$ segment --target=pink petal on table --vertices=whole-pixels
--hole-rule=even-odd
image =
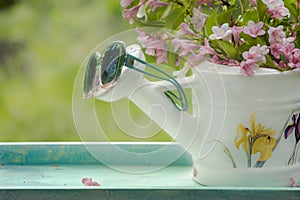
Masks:
[[[93,182],[92,179],[92,178],[82,178],[82,183],[86,186],[99,186],[101,185],[97,182]]]
[[[300,187],[300,185],[298,184],[296,184],[295,180],[292,178],[290,178],[290,183],[291,187]]]

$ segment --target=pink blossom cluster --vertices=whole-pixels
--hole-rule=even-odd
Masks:
[[[295,38],[291,37],[287,38],[282,26],[279,26],[275,28],[269,26],[268,35],[270,46],[257,44],[257,46],[253,46],[242,54],[244,60],[239,63],[238,61],[224,57],[220,57],[212,47],[211,48],[209,42],[206,38],[204,45],[199,46],[191,40],[182,40],[178,37],[174,39],[172,43],[175,47],[175,49],[181,56],[189,53],[191,54],[187,61],[192,65],[196,64],[205,59],[219,64],[234,65],[239,65],[243,73],[248,76],[253,76],[255,71],[259,66],[259,64],[266,64],[266,55],[270,52],[280,63],[273,63],[281,68],[300,68],[300,50],[296,48],[293,42]],[[217,40],[224,39],[222,40],[233,42],[236,46],[242,44],[244,39],[239,36],[242,32],[254,38],[267,34],[266,33],[263,22],[254,23],[251,19],[246,26],[238,27],[234,26],[230,28],[227,23],[220,26],[212,26],[212,35],[209,35],[209,40]],[[193,35],[197,35],[188,27],[190,26],[184,23],[179,31],[179,36],[186,34]],[[283,55],[286,61],[279,60],[283,57]]]
[[[221,57],[210,45],[208,40],[217,40],[221,39],[232,42],[237,45],[242,44],[244,39],[239,35],[242,33],[246,34],[254,38],[266,34],[266,32],[263,28],[263,22],[254,23],[251,19],[246,26],[240,27],[234,26],[230,28],[228,24],[224,24],[219,27],[215,26],[211,29],[213,33],[209,36],[209,39],[204,38],[204,44],[200,44],[195,40],[183,38],[187,36],[194,37],[200,36],[191,29],[190,24],[182,23],[179,30],[175,36],[175,38],[170,38],[166,32],[157,32],[153,34],[147,34],[140,29],[136,29],[138,33],[138,40],[146,49],[146,53],[157,58],[157,63],[161,63],[163,62],[168,63],[168,45],[170,41],[174,48],[174,52],[178,54],[177,64],[179,65],[181,58],[187,56],[187,61],[185,65],[194,66],[205,60],[220,64],[240,66],[243,73],[248,76],[253,76],[256,69],[259,68],[260,64],[266,64],[266,56],[269,52],[280,62],[276,63],[274,60],[274,64],[282,68],[300,68],[300,50],[296,48],[293,42],[295,38],[291,37],[287,38],[282,26],[279,26],[275,28],[269,26],[268,33],[269,42],[270,46],[257,44],[256,46],[252,46],[249,50],[242,53],[243,60],[241,62],[227,57]],[[284,56],[286,61],[279,60]],[[190,23],[194,26],[193,22]]]
[[[289,10],[284,6],[284,2],[281,0],[262,0],[264,4],[265,3],[267,5],[268,11],[270,14],[272,18],[283,19],[283,17],[288,16],[290,16]]]
[[[233,40],[235,44],[237,44],[242,41],[240,41],[240,34],[243,32],[248,35],[254,38],[264,35],[266,33],[264,29],[263,28],[264,24],[263,22],[259,22],[255,24],[252,20],[249,20],[247,26],[236,27],[238,26],[229,27],[228,23],[225,23],[219,27],[217,26],[213,26],[212,29],[213,35],[212,33],[209,37],[210,40],[217,40],[222,39],[227,41],[231,41],[231,36],[233,36]]]
[[[215,63],[229,65],[240,65],[243,73],[251,77],[254,73],[254,70],[259,67],[258,63],[262,62],[265,63],[266,61],[265,55],[269,52],[266,45],[260,46],[260,43],[256,46],[250,48],[249,51],[243,53],[243,57],[245,60],[240,63],[236,60],[226,57],[222,57],[210,46],[209,41],[210,40],[218,40],[222,39],[226,41],[234,42],[237,46],[238,44],[243,42],[239,35],[243,32],[251,36],[251,37],[255,37],[266,34],[263,28],[263,24],[264,23],[260,22],[256,24],[252,21],[248,21],[248,26],[244,27],[237,27],[235,26],[231,27],[226,23],[220,26],[212,26],[212,33],[209,37],[208,41],[205,37],[204,44],[200,46],[192,41],[180,40],[178,37],[173,40],[172,44],[177,47],[174,49],[181,55],[187,55],[187,53],[191,53],[187,60],[189,64],[193,66],[193,65],[197,64],[205,59]],[[181,24],[181,28],[179,32],[192,35],[197,35],[185,24]],[[181,51],[177,49],[182,48]]]
[[[219,64],[235,66],[240,66],[242,73],[248,76],[253,76],[256,69],[260,67],[268,67],[283,70],[287,70],[296,68],[300,68],[300,51],[298,46],[297,31],[297,26],[299,26],[299,19],[286,8],[283,0],[262,0],[259,2],[256,0],[250,0],[248,14],[245,10],[235,19],[229,22],[225,20],[219,24],[217,19],[215,26],[210,25],[206,27],[206,22],[210,18],[210,24],[213,23],[210,16],[206,14],[208,9],[215,11],[223,3],[227,1],[194,0],[195,7],[189,7],[188,16],[182,20],[179,26],[175,28],[174,32],[167,30],[151,33],[147,33],[138,28],[136,30],[138,34],[138,41],[147,49],[145,53],[156,57],[156,63],[168,63],[168,51],[174,52],[178,55],[176,65],[180,65],[183,58],[185,59],[185,68],[177,74],[185,73],[189,67],[194,66],[206,60]],[[168,6],[165,12],[182,4],[185,10],[184,1],[144,0],[121,0],[121,5],[124,12],[124,16],[131,24],[136,19],[147,19],[147,13],[156,11],[157,8]],[[262,14],[258,14],[259,10],[257,7],[259,3],[265,5],[266,12]],[[291,16],[294,20],[294,26],[288,24]],[[256,12],[257,17],[248,16]],[[241,15],[247,13],[245,18]],[[282,26],[288,23],[287,27]],[[300,4],[300,0],[296,1]],[[166,15],[163,12],[162,16]]]
[[[280,68],[284,69],[285,68],[300,68],[300,50],[297,48],[295,48],[295,44],[292,42],[296,39],[293,37],[286,37],[286,33],[283,30],[283,26],[280,26],[276,27],[269,27],[268,34],[269,34],[269,38],[271,54],[277,59],[280,60],[278,64]]]
[[[260,46],[260,44],[257,44],[257,46],[254,46],[249,49],[249,51],[244,52],[242,55],[245,60],[240,63],[241,69],[241,70],[245,75],[249,76],[253,76],[254,74],[254,70],[255,70],[260,67],[258,63],[263,62],[261,63],[266,63],[266,59],[265,56],[269,51],[266,45]]]
[[[141,29],[137,28],[136,31],[138,33],[138,37],[137,39],[141,44],[144,47],[146,47],[146,49],[145,53],[152,56],[156,57],[156,61],[158,64],[163,63],[163,62],[168,63],[168,44],[170,39],[168,35],[164,32],[156,32],[152,34],[148,34],[142,31]]]

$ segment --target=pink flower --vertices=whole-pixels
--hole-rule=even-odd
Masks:
[[[186,34],[196,36],[196,35],[193,30],[189,27],[189,25],[185,23],[181,23],[180,28],[177,32],[175,37],[179,37]]]
[[[278,59],[280,58],[280,50],[282,45],[279,43],[275,43],[270,46],[270,51],[273,56]]]
[[[294,49],[293,53],[291,54],[293,55],[291,60],[290,61],[291,68],[300,68],[300,49]]]
[[[202,5],[206,4],[211,7],[214,8],[214,6],[212,2],[210,1],[212,0],[197,0],[195,3],[195,5]]]
[[[133,24],[134,20],[132,19],[137,16],[137,15],[141,8],[142,9],[143,7],[145,2],[143,1],[145,0],[141,0],[139,4],[133,7],[128,9],[124,9],[124,18],[128,20],[130,24]],[[125,1],[124,4],[126,3]]]
[[[241,64],[239,62],[233,59],[229,59],[229,60],[227,64],[227,65],[232,66],[238,66]]]
[[[140,7],[138,6],[134,6],[136,7],[133,7],[129,9],[125,9],[124,12],[124,18],[130,21],[128,22],[131,24],[133,24],[134,20],[133,19],[136,15],[138,12]]]
[[[235,45],[238,45],[239,44],[240,34],[243,30],[243,27],[239,27],[233,26],[231,29]]]
[[[165,2],[163,2],[159,0],[149,0],[150,6],[153,13],[158,7],[168,6],[169,4]]]
[[[263,2],[267,5],[268,9],[268,11],[271,15],[272,18],[276,18],[281,19],[285,16],[290,16],[290,13],[288,9],[284,6],[284,2],[281,0],[263,0]]]
[[[300,187],[300,185],[296,183],[294,179],[292,178],[290,178],[290,183],[291,187]]]
[[[206,20],[208,16],[203,13],[202,14],[202,10],[200,6],[199,6],[197,10],[197,8],[193,8],[193,17],[191,18],[191,22],[193,25],[195,30],[199,32],[201,32]]]
[[[298,49],[295,48],[295,44],[293,43],[295,39],[296,38],[290,37],[286,38],[286,34],[283,30],[283,26],[279,26],[275,28],[271,27],[270,27],[268,31],[269,37],[270,47],[271,53],[276,59],[280,59],[278,65],[282,68],[295,68],[300,66],[300,60],[299,56]],[[284,59],[281,58],[283,57]]]
[[[137,34],[138,32],[138,36],[137,40],[141,43],[143,47],[146,47],[146,49],[145,53],[149,55],[155,56],[157,58],[156,61],[159,64],[163,62],[168,63],[168,46],[167,46],[169,42],[168,41],[169,39],[166,33],[162,32],[158,32],[150,34],[147,35],[147,34],[138,28],[136,30]]]
[[[191,40],[187,40],[175,38],[175,39],[172,40],[172,45],[174,45],[174,50],[176,53],[179,49],[180,50],[179,52],[179,56],[181,57],[187,55],[189,53],[194,51],[195,50],[200,48],[200,46],[196,44]]]
[[[242,61],[240,65],[241,67],[241,72],[246,75],[249,76],[253,76],[254,74],[254,70],[258,69],[259,67],[259,66],[254,60],[250,59],[249,59],[245,61]]]
[[[232,66],[238,66],[241,64],[239,63],[235,60],[231,59],[227,60],[223,60],[217,59],[214,61],[212,61],[218,64]]]
[[[283,54],[288,58],[289,57],[293,55],[291,55],[295,49],[295,47],[294,43],[286,43],[285,45],[283,44],[281,49]]]
[[[293,44],[294,38],[290,37],[288,38],[283,38],[281,42],[282,43],[274,43],[270,46],[271,52],[272,55],[277,59],[281,59],[281,57],[284,57],[284,60],[280,60],[279,62],[279,66],[284,69],[285,68],[296,68],[300,67],[300,50],[296,48],[294,42]]]
[[[265,63],[266,61],[265,55],[269,52],[269,50],[266,45],[260,46],[260,44],[257,44],[257,46],[254,46],[249,49],[249,51],[244,52],[242,55],[245,60],[249,60],[250,59],[257,63],[257,62],[261,62]]]
[[[258,22],[256,25],[253,21],[249,20],[251,21],[248,21],[248,26],[244,28],[243,32],[249,35],[254,38],[260,35],[264,35],[265,33],[266,32],[262,29],[264,24],[262,23],[264,22]]]
[[[101,185],[97,182],[93,182],[92,179],[92,178],[82,178],[82,183],[86,186],[99,186]]]
[[[203,54],[200,53],[196,54],[193,52],[192,53],[187,60],[187,63],[186,61],[185,66],[189,67],[193,67],[204,61],[206,59],[203,55]]]
[[[210,58],[208,58],[208,61],[215,63],[220,64],[222,63],[219,58],[218,55],[214,55]]]
[[[287,43],[289,44],[282,45],[280,49],[279,50],[280,55],[285,57],[285,60],[283,60],[286,65],[286,67],[291,68],[296,68],[300,67],[300,50],[296,48],[295,47],[294,43]]]
[[[268,10],[272,18],[283,19],[283,17],[288,16],[289,18],[290,14],[290,13],[288,9],[282,5],[280,6],[275,7],[275,9],[273,10]]]
[[[138,28],[136,28],[136,32],[138,33],[138,37],[137,39],[144,47],[152,49],[156,49],[156,48],[160,49],[164,49],[165,43],[165,41],[167,38],[166,34],[162,32],[158,32],[150,34],[147,35],[147,34],[140,29]]]
[[[230,36],[232,32],[229,27],[229,24],[228,23],[224,23],[221,27],[215,26],[212,27],[213,35],[212,33],[209,37],[210,40],[223,39],[228,40],[228,36]]]
[[[289,43],[285,37],[283,40],[283,42],[279,43],[275,43],[271,44],[270,49],[271,49],[271,53],[275,58],[280,59],[280,56],[283,55],[287,58],[289,57],[294,50],[295,49],[295,45],[291,42],[293,41],[292,39]]]
[[[269,10],[273,10],[277,7],[284,5],[284,2],[281,0],[262,0],[264,4],[265,3],[266,4]]]
[[[280,60],[278,64],[279,68],[284,69],[286,68],[286,63],[281,60]]]
[[[266,45],[260,46],[260,44],[256,45],[258,46],[254,46],[249,49],[249,51],[244,52],[242,55],[245,60],[246,61],[242,61],[240,65],[241,66],[241,70],[245,75],[249,76],[253,76],[254,74],[254,70],[256,70],[259,66],[259,64],[257,63],[261,62],[266,63],[266,59],[265,56],[269,51],[269,50]]]
[[[204,46],[201,46],[200,49],[200,53],[203,55],[209,54],[212,55],[217,55],[217,54],[214,49],[210,47],[209,42],[206,37],[204,40]]]
[[[250,0],[250,1],[253,5],[254,6],[256,7],[257,6],[256,1],[257,0]]]
[[[135,0],[121,0],[120,5],[121,3],[121,7],[126,8]]]
[[[155,50],[156,52],[154,56],[157,58],[156,61],[158,64],[164,63],[162,62],[168,63],[168,51],[164,49],[157,49]]]
[[[275,43],[281,43],[286,36],[285,32],[283,30],[283,26],[281,25],[275,28],[271,27],[269,27],[268,33],[269,37],[269,41],[271,45]]]

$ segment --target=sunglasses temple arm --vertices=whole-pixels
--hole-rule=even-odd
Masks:
[[[179,96],[170,91],[163,92],[165,93],[165,94],[171,101],[178,110],[183,111],[187,110],[188,105],[187,100],[187,98],[181,86],[180,85],[173,77],[166,73],[162,70],[138,58],[127,53],[125,66],[147,75],[167,81],[173,84],[177,90],[179,95]],[[167,77],[169,78],[166,78],[156,75],[149,73],[134,66],[134,61],[136,61],[149,67],[157,71]],[[180,103],[182,105],[178,105],[172,97],[176,98]]]

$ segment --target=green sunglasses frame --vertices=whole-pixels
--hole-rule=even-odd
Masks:
[[[181,111],[185,111],[188,107],[187,98],[183,89],[180,85],[177,80],[159,68],[152,65],[128,53],[127,55],[124,42],[118,41],[111,43],[105,48],[103,57],[100,56],[102,55],[98,52],[93,53],[90,58],[88,62],[85,74],[83,92],[84,98],[89,98],[94,92],[95,88],[99,88],[107,89],[113,86],[114,84],[120,76],[123,65],[129,68],[149,76],[160,79],[160,80],[164,80],[174,85],[177,91],[178,95],[171,91],[165,91],[164,93],[170,100],[174,104],[175,108]],[[107,78],[106,68],[102,68],[103,62],[105,60],[105,56],[109,48],[114,48],[115,46],[118,51],[118,56],[108,63],[106,67],[113,65],[115,65],[114,69],[114,73],[109,82],[103,82],[103,77],[105,73]],[[134,66],[135,61],[141,63],[157,72],[163,76],[155,74],[150,73]],[[112,74],[108,74],[109,76]]]

